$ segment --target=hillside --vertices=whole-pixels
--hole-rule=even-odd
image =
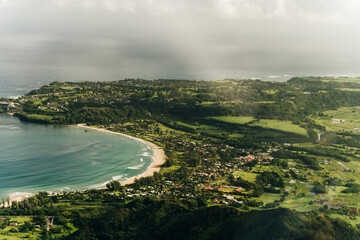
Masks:
[[[237,239],[241,240],[284,239],[305,239],[309,240],[346,239],[359,239],[359,233],[350,225],[340,221],[332,219],[323,214],[307,213],[297,213],[291,210],[283,209],[243,212],[231,207],[223,206],[204,207],[197,209],[186,209],[178,203],[161,202],[155,201],[156,202],[146,203],[146,208],[138,204],[136,210],[131,208],[126,207],[120,210],[110,210],[103,214],[92,219],[80,219],[88,223],[75,233],[66,239],[165,239],[173,240],[182,239]],[[104,223],[99,226],[99,222]]]

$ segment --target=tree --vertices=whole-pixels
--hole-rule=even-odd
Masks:
[[[322,193],[326,193],[327,191],[326,192],[326,187],[323,185],[316,185],[312,190],[313,192],[317,194]]]
[[[30,222],[29,221],[25,221],[24,224],[20,225],[19,227],[19,231],[21,232],[25,232],[32,231],[34,229],[34,225]]]
[[[121,189],[121,185],[119,181],[112,181],[108,183],[107,182],[106,187],[111,191],[117,191]]]
[[[44,214],[45,213],[40,213],[42,214],[37,215],[34,220],[35,220],[36,223],[42,226],[45,226],[47,222],[46,218]]]

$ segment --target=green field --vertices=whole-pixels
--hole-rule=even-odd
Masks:
[[[30,114],[29,113],[28,117],[42,120],[52,120],[53,117],[48,115],[31,114]]]
[[[340,219],[349,223],[356,227],[356,225],[360,224],[360,217],[358,216],[351,216],[343,215],[335,213],[331,213],[327,215],[329,216],[336,219]]]
[[[339,90],[346,91],[356,91],[356,92],[360,91],[360,88],[339,88]]]
[[[314,197],[313,196],[309,196],[309,195],[303,197],[290,195],[292,196],[290,196],[286,197],[286,200],[280,205],[283,207],[292,209],[298,211],[303,212],[315,210],[317,207],[317,206],[309,204],[312,199],[313,201]]]
[[[269,193],[265,193],[263,194],[262,194],[260,198],[257,199],[261,201],[264,203],[264,204],[274,202],[276,200],[280,200],[281,195],[279,194]]]
[[[255,121],[252,125],[257,126],[261,126],[259,127],[274,129],[283,131],[288,132],[290,132],[302,135],[307,135],[307,133],[305,129],[299,126],[294,124],[290,121],[284,121],[268,119],[260,119],[259,121]]]
[[[273,104],[277,102],[274,101],[260,101],[256,102],[253,103],[257,104]]]
[[[285,121],[270,119],[264,119],[256,120],[252,117],[242,116],[237,117],[233,116],[218,116],[216,117],[211,117],[211,119],[213,119],[225,122],[239,124],[249,124],[249,126],[257,126],[265,128],[278,130],[288,132],[294,133],[307,136],[307,134],[306,130],[298,125],[293,124],[291,121]]]
[[[241,124],[245,124],[249,123],[249,122],[254,120],[254,118],[252,117],[242,116],[238,117],[232,116],[218,116],[214,117],[211,117],[209,118],[225,122],[232,123]]]
[[[241,171],[237,171],[232,174],[236,177],[240,177],[245,180],[251,182],[255,182],[256,180],[256,178],[259,174],[247,172]]]
[[[0,239],[16,240],[21,239],[38,239],[39,235],[38,237],[37,233],[38,235],[37,231],[39,230],[35,230],[31,233],[11,232],[8,230],[14,229],[18,229],[18,226],[23,224],[26,221],[32,222],[33,218],[32,216],[14,216],[10,217],[10,222],[17,222],[18,224],[19,225],[16,227],[12,227],[8,226],[3,230],[0,231]],[[6,218],[4,217],[0,217],[1,219]]]
[[[235,133],[231,134],[229,134],[228,137],[231,138],[242,138],[246,135],[243,134]]]
[[[308,80],[319,80],[325,82],[339,82],[343,83],[348,82],[360,83],[360,78],[342,77],[310,77],[303,77],[303,79]]]
[[[360,107],[343,107],[336,110],[330,111],[326,111],[323,113],[327,116],[325,117],[318,118],[317,117],[316,122],[324,126],[325,126],[327,131],[336,131],[345,130],[349,131],[358,132],[360,133]]]

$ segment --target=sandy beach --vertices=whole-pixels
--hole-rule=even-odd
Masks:
[[[135,179],[138,179],[142,177],[152,176],[155,172],[159,172],[161,168],[161,165],[165,163],[166,159],[166,156],[163,149],[155,144],[151,142],[125,134],[104,129],[96,127],[88,126],[84,124],[78,124],[77,127],[80,127],[88,129],[93,130],[109,133],[127,137],[144,143],[150,146],[155,152],[154,159],[152,163],[145,172],[137,176],[132,177],[126,180],[121,182],[122,185],[125,185],[134,183]]]
[[[28,193],[22,193],[20,194],[14,194],[14,196],[10,196],[9,199],[10,199],[10,203],[9,205],[7,201],[6,201],[4,205],[4,207],[8,207],[11,206],[11,203],[15,201],[16,202],[20,202],[25,199],[28,198],[29,198],[35,195],[36,194]],[[3,207],[3,205],[1,202],[0,207]]]

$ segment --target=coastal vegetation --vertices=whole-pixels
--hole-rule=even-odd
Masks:
[[[48,124],[77,124],[82,123],[126,134],[149,141],[163,148],[167,158],[159,173],[149,177],[137,179],[133,184],[124,186],[115,181],[108,183],[107,189],[55,194],[41,193],[0,210],[4,224],[0,236],[24,237],[24,233],[44,239],[258,239],[359,239],[360,219],[359,213],[360,171],[360,124],[359,120],[360,86],[358,79],[305,77],[292,79],[283,83],[246,80],[200,81],[174,80],[153,80],[131,79],[109,82],[54,82],[17,99],[2,99],[1,111],[14,114],[22,120]],[[10,221],[19,221],[19,226],[10,227]],[[27,216],[27,221],[13,220],[20,216]],[[53,224],[48,227],[48,219],[53,219]]]

